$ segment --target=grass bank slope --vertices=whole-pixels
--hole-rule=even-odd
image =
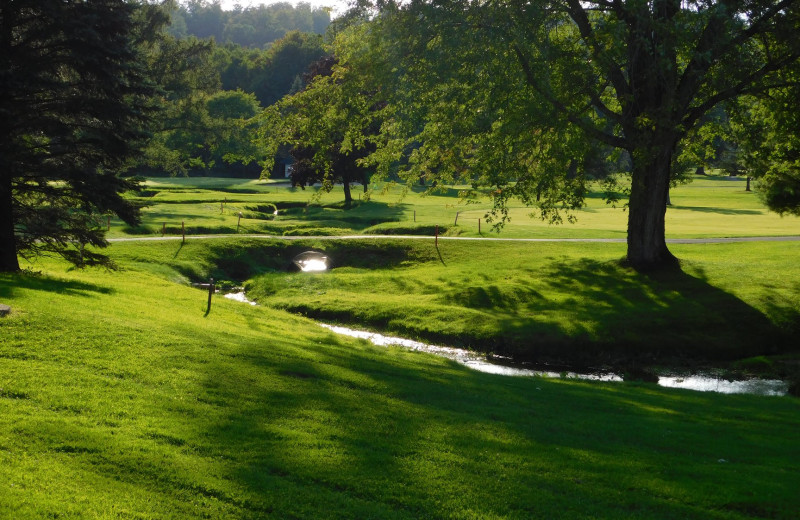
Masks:
[[[355,250],[352,255],[337,242],[316,242],[318,249],[332,248],[334,270],[320,274],[275,272],[262,273],[247,284],[248,294],[263,304],[323,319],[364,326],[414,338],[514,356],[519,359],[591,366],[637,363],[683,365],[726,362],[752,356],[780,354],[797,350],[796,336],[800,333],[800,273],[796,262],[798,243],[752,243],[680,245],[672,248],[683,261],[681,271],[646,276],[619,265],[626,245],[598,243],[501,243],[440,241],[437,250],[431,242],[407,242],[414,260],[396,264],[351,265],[351,257],[362,258]],[[383,243],[378,241],[371,243],[378,249]]]
[[[514,379],[476,373],[445,360],[337,337],[310,322],[287,313],[216,298],[207,317],[205,293],[169,280],[186,276],[171,266],[120,259],[122,272],[68,271],[62,264],[45,262],[34,266],[41,274],[0,275],[0,299],[14,309],[0,324],[0,518],[700,518],[704,519],[793,518],[800,507],[800,448],[795,438],[800,424],[800,404],[793,398],[718,395],[666,389],[645,385],[591,383],[566,380]]]

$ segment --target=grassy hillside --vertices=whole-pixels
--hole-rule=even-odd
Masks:
[[[206,293],[175,282],[209,267],[210,254],[188,243],[183,250],[159,244],[155,252],[112,246],[123,271],[69,270],[61,263],[46,261],[30,266],[37,274],[0,275],[0,300],[11,305],[14,312],[0,322],[0,518],[716,518],[793,518],[800,507],[800,448],[795,438],[800,424],[800,403],[793,398],[720,395],[663,389],[651,385],[508,378],[477,373],[442,359],[338,337],[306,320],[280,311],[215,298],[210,315],[205,316]]]
[[[113,246],[118,257],[129,261],[167,263],[194,281],[213,276],[218,280],[247,280],[248,295],[264,305],[318,318],[435,342],[531,359],[590,365],[637,363],[691,365],[797,351],[796,335],[800,332],[800,275],[796,261],[798,245],[792,242],[675,245],[674,250],[683,260],[683,271],[646,276],[620,266],[625,244],[577,243],[506,243],[441,241],[437,251],[432,241],[313,241],[231,240],[140,245],[119,242]],[[334,268],[326,273],[301,273],[292,271],[291,257],[308,249],[322,250],[332,259]]]

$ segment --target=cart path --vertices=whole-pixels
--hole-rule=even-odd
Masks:
[[[219,234],[217,235],[187,235],[185,240],[196,240],[234,238],[246,238],[270,240],[287,240],[291,241],[314,240],[432,240],[436,237],[425,235],[368,235],[308,236],[294,236],[251,234]],[[457,237],[439,236],[437,240],[444,240],[512,242],[559,242],[566,243],[571,242],[582,243],[627,243],[627,238],[511,238],[489,237]],[[668,244],[706,244],[748,242],[789,242],[800,241],[800,236],[759,236],[753,237],[686,238],[679,238],[665,239]],[[135,237],[113,238],[107,239],[108,242],[167,241],[182,240],[183,236],[158,236],[154,237]]]

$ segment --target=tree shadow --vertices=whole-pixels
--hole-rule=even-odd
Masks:
[[[94,293],[111,294],[115,291],[111,288],[80,281],[59,279],[51,276],[28,272],[10,274],[6,273],[0,274],[0,297],[7,298],[13,297],[15,292],[21,289],[87,297]]]
[[[754,408],[746,401],[688,392],[657,392],[635,386],[551,381],[473,373],[458,365],[409,356],[376,356],[376,349],[359,349],[353,340],[322,339],[312,343],[297,341],[296,351],[282,349],[278,356],[267,347],[238,351],[236,361],[255,375],[245,386],[228,371],[208,375],[202,393],[211,396],[218,420],[204,421],[197,437],[216,456],[226,459],[227,475],[248,498],[237,503],[248,511],[306,517],[337,507],[341,517],[436,517],[459,506],[476,516],[530,516],[579,503],[602,508],[607,517],[624,516],[632,506],[643,516],[682,516],[684,505],[672,498],[692,487],[699,460],[717,460],[716,441],[739,452],[786,432],[790,425],[780,424],[778,434],[765,429],[756,435],[741,436],[741,428]],[[672,469],[654,476],[653,486],[667,483],[672,492],[652,495],[638,487],[653,468],[663,467],[668,460]],[[728,417],[726,430],[716,431],[713,421],[704,422],[710,408]],[[315,505],[303,513],[293,501],[313,495]],[[207,493],[224,502],[234,497],[210,484]],[[772,478],[784,470],[766,465],[756,470]],[[191,440],[178,439],[183,449],[200,450]],[[741,492],[750,484],[740,479],[728,484]],[[791,483],[780,483],[782,496],[791,496]],[[630,498],[619,497],[618,486],[629,486]],[[716,469],[703,476],[714,480],[724,477]]]
[[[542,286],[541,293],[567,295],[557,305],[560,314],[553,314],[553,304],[532,287],[519,288],[528,295],[524,312],[501,320],[504,339],[501,346],[505,353],[523,359],[557,358],[569,363],[587,364],[596,363],[626,364],[635,361],[685,364],[731,360],[751,356],[784,352],[792,346],[791,329],[776,323],[774,312],[768,316],[729,293],[710,284],[700,269],[690,273],[680,269],[647,275],[638,274],[616,263],[584,259],[575,261],[555,261],[540,273]],[[496,308],[513,307],[520,298],[520,294],[507,294],[508,302],[496,294],[486,302]],[[782,322],[798,323],[798,310],[784,304]]]
[[[726,215],[759,215],[764,214],[764,211],[757,210],[714,207],[690,206],[676,205],[675,204],[668,206],[668,209],[677,209],[697,212],[706,213],[712,213]]]

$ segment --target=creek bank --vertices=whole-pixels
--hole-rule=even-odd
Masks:
[[[471,351],[456,348],[431,345],[416,341],[338,326],[319,323],[319,325],[335,333],[368,340],[377,346],[399,346],[417,351],[427,352],[451,359],[468,367],[482,372],[508,376],[566,378],[601,381],[624,381],[624,377],[613,372],[600,371],[595,372],[555,371],[524,364],[518,364],[495,357],[487,357]],[[688,374],[686,375],[654,375],[654,382],[663,387],[688,389],[698,391],[709,391],[728,394],[748,394],[770,396],[787,395],[790,383],[776,379],[757,379],[731,380],[711,374]]]
[[[511,359],[498,356],[487,355],[459,348],[433,345],[404,338],[388,336],[382,334],[318,322],[318,324],[334,333],[367,340],[378,346],[398,346],[416,351],[426,352],[453,360],[472,369],[491,374],[520,377],[574,378],[584,380],[619,382],[629,378],[609,370],[578,371],[524,363],[516,363]],[[649,382],[654,382],[663,387],[688,389],[698,391],[710,391],[728,394],[748,394],[770,396],[786,395],[789,390],[789,383],[779,379],[762,379],[754,378],[735,380],[711,373],[691,373],[687,374],[659,373],[649,370],[639,371],[647,375]],[[248,299],[243,291],[226,293],[224,297],[252,305],[257,303]]]

